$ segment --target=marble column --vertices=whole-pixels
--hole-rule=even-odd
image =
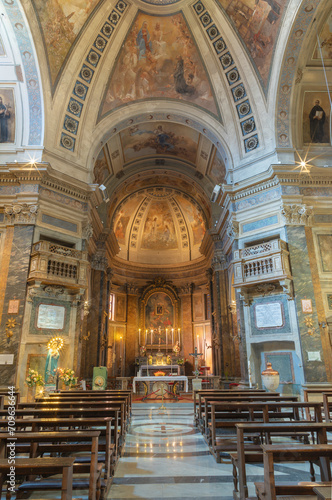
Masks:
[[[305,226],[309,226],[312,213],[312,208],[304,205],[284,205],[282,212],[286,222],[288,246],[290,262],[293,278],[293,283],[299,330],[302,351],[304,375],[306,383],[321,382],[326,382],[327,378],[325,363],[325,354],[323,350],[318,320],[316,300],[313,283],[313,276],[311,270]],[[304,312],[302,300],[311,300],[312,312]]]
[[[138,294],[138,288],[131,285],[127,285],[127,314],[125,348],[126,355],[125,360],[125,371],[124,376],[135,376],[135,357],[139,355],[138,334],[139,323]]]
[[[3,354],[14,354],[14,363],[6,365],[1,367],[1,385],[6,387],[10,385],[15,385],[18,379],[18,374],[19,370],[17,365],[22,333],[24,310],[29,266],[35,220],[38,208],[36,204],[13,204],[5,207],[5,216],[6,230],[2,260],[1,271],[0,300],[1,331],[3,334],[0,339],[0,352]],[[17,312],[11,312],[12,299],[18,301],[19,306]]]
[[[179,292],[179,296],[181,300],[181,325],[179,325],[181,329],[182,334],[181,338],[182,342],[181,349],[181,353],[183,353],[183,357],[187,360],[185,367],[186,371],[186,375],[191,376],[194,369],[194,364],[193,359],[190,355],[193,351],[195,344],[194,345],[193,326],[192,295],[193,286],[190,284],[181,287]]]

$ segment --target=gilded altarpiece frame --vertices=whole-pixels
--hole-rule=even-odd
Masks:
[[[174,344],[178,338],[178,330],[180,327],[180,301],[175,287],[161,278],[157,278],[154,283],[145,288],[140,298],[140,318],[139,323],[142,334],[142,339],[146,345],[152,346],[152,348],[164,347],[166,344],[166,328],[168,331],[168,344],[170,344],[172,339],[172,328],[174,331]]]

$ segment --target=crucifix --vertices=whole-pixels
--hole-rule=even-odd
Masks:
[[[203,353],[198,353],[197,351],[197,347],[195,347],[194,352],[195,353],[190,353],[188,354],[194,357],[195,369],[195,371],[193,372],[197,379],[198,377],[199,372],[198,367],[198,357],[203,355]]]

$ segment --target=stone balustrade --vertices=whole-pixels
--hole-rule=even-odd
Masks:
[[[276,239],[270,241],[249,247],[239,250],[235,250],[233,262],[234,266],[234,286],[241,286],[288,279],[292,279],[289,264],[289,253],[287,249],[287,244],[282,240]]]
[[[31,256],[29,276],[27,281],[41,281],[50,284],[60,284],[83,288],[87,288],[87,271],[89,264],[87,260],[87,252],[74,249],[59,245],[46,241],[39,241],[33,245]]]

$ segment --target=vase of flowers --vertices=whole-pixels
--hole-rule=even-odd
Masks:
[[[44,382],[43,378],[37,371],[30,368],[29,367],[28,374],[28,375],[25,381],[28,387],[28,394],[27,396],[28,402],[33,402],[35,398],[36,389],[37,385],[40,390],[44,386]]]
[[[77,383],[77,379],[78,379],[75,375],[74,371],[72,369],[66,368],[68,369],[62,369],[59,375],[59,377],[63,382],[65,386],[69,388]]]

